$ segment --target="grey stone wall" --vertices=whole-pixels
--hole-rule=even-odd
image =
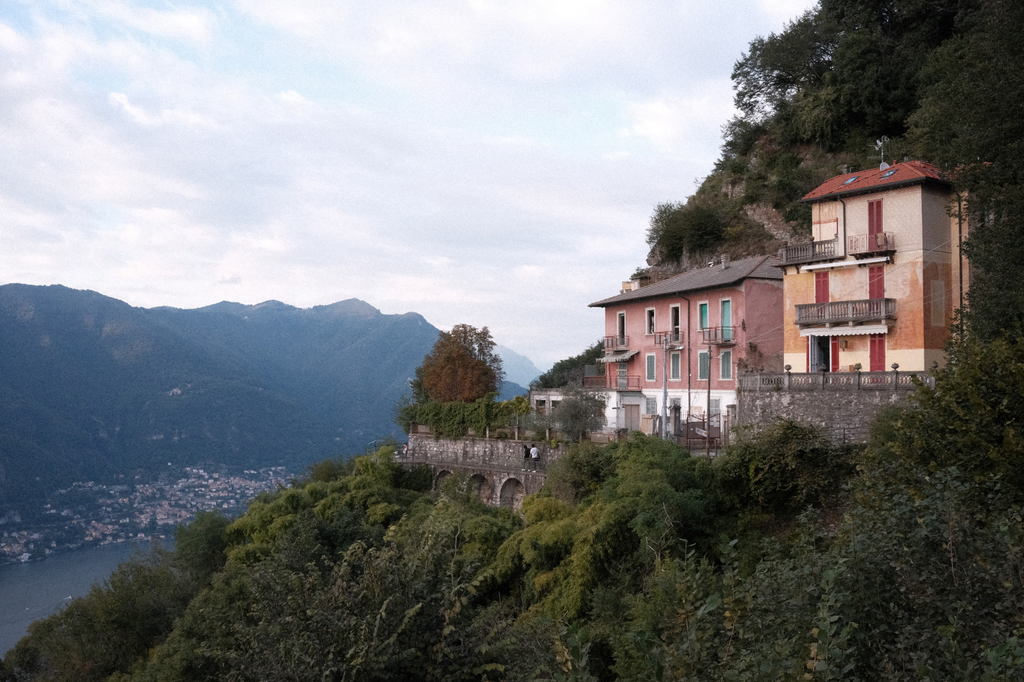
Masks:
[[[866,442],[869,425],[880,410],[887,405],[906,403],[911,391],[866,391],[832,390],[825,387],[812,390],[784,390],[738,391],[737,422],[738,429],[756,430],[768,425],[778,417],[813,425],[832,436],[834,440],[845,442]]]
[[[545,483],[547,466],[565,454],[565,445],[554,448],[542,441],[535,441],[468,437],[457,440],[435,439],[431,434],[410,433],[408,446],[398,461],[409,464],[422,463],[428,465],[434,473],[435,488],[445,476],[457,472],[467,475],[480,498],[488,504],[508,506],[518,510],[524,496],[539,492]],[[524,457],[524,446],[528,447],[537,445],[541,457],[536,465]]]
[[[522,470],[524,461],[524,448],[536,444],[539,450],[542,467],[562,456],[567,451],[564,445],[554,448],[542,441],[502,439],[487,439],[475,437],[468,437],[458,440],[436,439],[431,435],[412,433],[409,437],[407,457],[432,464],[459,467],[480,467]]]

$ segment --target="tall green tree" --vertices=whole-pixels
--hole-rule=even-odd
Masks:
[[[724,223],[718,212],[714,207],[692,199],[685,203],[663,203],[656,206],[647,233],[647,243],[659,253],[661,262],[672,263],[677,262],[686,255],[691,256],[702,255],[714,250],[722,241],[724,234]]]
[[[531,388],[548,389],[574,385],[582,387],[586,366],[597,364],[598,359],[604,355],[604,347],[600,340],[580,354],[556,362],[551,368],[531,383]]]
[[[922,155],[943,166],[961,194],[960,204],[951,207],[969,228],[964,250],[970,261],[971,277],[966,318],[972,333],[983,339],[1024,337],[1024,279],[1020,275],[1020,265],[1024,258],[1024,115],[1024,74],[1018,66],[1024,62],[1024,42],[1020,38],[1024,25],[1024,6],[1011,0],[989,0],[973,18],[965,35],[945,45],[933,55],[926,75],[927,83],[920,109],[911,117],[912,131]]]

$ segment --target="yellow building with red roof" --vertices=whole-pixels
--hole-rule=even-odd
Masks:
[[[801,199],[811,205],[813,242],[783,246],[778,255],[784,272],[784,362],[794,371],[884,371],[897,364],[901,371],[922,371],[944,361],[944,348],[954,309],[963,305],[970,275],[960,249],[968,231],[962,204],[936,166],[919,161],[911,161],[831,178]]]

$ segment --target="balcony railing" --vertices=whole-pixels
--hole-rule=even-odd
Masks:
[[[675,330],[668,332],[660,332],[655,335],[655,345],[660,346],[670,345],[669,346],[682,344],[684,341],[684,332],[680,330]]]
[[[735,326],[721,326],[719,327],[708,327],[701,330],[703,337],[703,343],[713,345],[732,345],[736,343]]]
[[[796,306],[796,324],[801,327],[808,326],[830,326],[842,324],[850,325],[896,319],[896,300],[885,298],[810,304],[800,304]]]
[[[617,350],[627,349],[629,345],[629,336],[608,336],[604,337],[604,348],[606,352],[611,352]]]
[[[912,390],[916,387],[915,378],[926,385],[934,387],[934,378],[925,372],[907,372],[893,371],[857,372],[823,372],[801,373],[792,372],[778,373],[756,373],[752,372],[739,375],[739,389],[745,391],[784,391],[837,390]]]
[[[851,255],[861,255],[892,252],[896,250],[895,235],[891,233],[882,232],[870,235],[856,235],[848,238],[848,253]]]
[[[616,390],[629,390],[631,391],[640,390],[641,383],[641,379],[639,375],[631,375],[621,376],[614,374],[607,374],[600,376],[590,376],[584,377],[584,388],[593,389]]]
[[[839,240],[837,236],[831,240],[823,241],[815,241],[808,243],[789,245],[780,248],[778,258],[786,265],[834,259],[842,256],[839,252]]]

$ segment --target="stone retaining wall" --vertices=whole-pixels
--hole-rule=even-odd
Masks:
[[[737,397],[737,427],[756,430],[771,423],[777,418],[786,418],[815,426],[831,436],[834,440],[842,442],[866,442],[869,425],[881,409],[889,405],[905,403],[911,393],[907,391],[832,391],[821,388],[817,390],[787,391],[739,391]]]
[[[554,448],[542,441],[535,441],[468,437],[457,440],[437,439],[427,434],[411,433],[406,451],[397,460],[407,464],[424,463],[434,472],[435,488],[445,476],[457,472],[467,475],[474,489],[483,501],[489,504],[508,506],[518,510],[524,496],[538,492],[545,483],[547,466],[564,455],[567,449],[564,445]],[[541,457],[536,464],[524,457],[524,446],[528,448],[533,444],[537,445]]]

